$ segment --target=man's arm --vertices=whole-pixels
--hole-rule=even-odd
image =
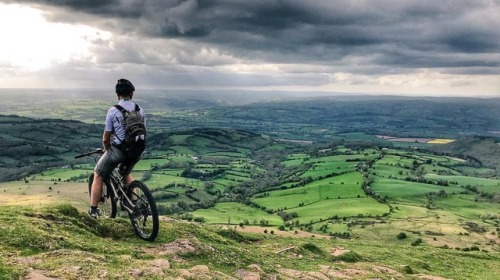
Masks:
[[[111,138],[112,132],[108,131],[104,131],[102,138],[102,143],[105,150],[108,150],[110,148]]]

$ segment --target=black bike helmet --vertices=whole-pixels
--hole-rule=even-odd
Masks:
[[[127,96],[136,90],[134,86],[129,80],[125,79],[119,79],[115,87],[116,93],[118,95],[123,96]]]

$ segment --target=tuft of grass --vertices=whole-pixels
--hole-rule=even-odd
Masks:
[[[61,205],[56,205],[54,208],[55,211],[65,216],[69,217],[76,218],[80,217],[81,213],[78,210],[78,209],[73,206],[69,204],[59,204]]]
[[[233,229],[222,229],[217,231],[217,235],[218,234],[223,237],[236,241],[240,243],[250,243],[255,242],[261,240],[261,238],[257,238],[256,236],[239,232]]]
[[[355,252],[351,251],[350,251],[341,255],[333,257],[334,260],[339,261],[343,261],[349,263],[354,263],[364,261],[364,258],[359,254]]]
[[[322,249],[316,245],[312,243],[309,242],[304,244],[301,247],[305,249],[306,250],[318,255],[322,256],[326,256],[326,252]]]

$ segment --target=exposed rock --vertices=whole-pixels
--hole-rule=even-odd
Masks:
[[[247,267],[252,271],[256,272],[263,273],[263,271],[259,265],[255,264],[252,264]]]
[[[260,273],[258,272],[249,271],[241,269],[238,269],[234,274],[234,275],[237,279],[246,280],[260,280],[261,278]]]
[[[65,276],[64,278],[72,278],[70,279],[77,277],[80,273],[82,268],[79,266],[70,266],[66,267],[63,267],[54,271],[58,274],[56,275],[61,275],[61,274]]]
[[[397,271],[391,268],[386,267],[382,266],[374,266],[372,269],[377,272],[385,274],[388,274],[399,277],[402,277],[403,275]]]
[[[199,274],[206,274],[210,273],[210,269],[207,266],[203,265],[197,265],[188,270],[194,273]]]
[[[108,277],[108,271],[106,270],[101,270],[98,277],[100,278],[98,279],[107,279]]]
[[[188,269],[183,269],[179,270],[180,278],[177,279],[196,280],[210,280],[214,279],[219,280],[233,280],[237,278],[235,278],[218,271],[212,272],[210,270],[207,266],[203,265],[198,265]]]
[[[355,276],[358,277],[366,274],[367,272],[363,270],[357,269],[345,269],[342,271],[351,276]]]
[[[164,275],[164,272],[162,268],[158,267],[152,267],[148,269],[150,273],[154,275],[158,275],[160,276]]]
[[[414,276],[420,279],[429,280],[451,280],[451,279],[435,276],[430,275],[418,274]]]
[[[43,271],[39,270],[30,270],[30,271],[26,277],[25,276],[24,280],[62,280],[58,278],[54,278],[45,276]]]
[[[129,272],[131,276],[135,278],[139,278],[139,277],[143,276],[144,273],[143,270],[139,269],[134,269]]]
[[[195,245],[191,240],[185,239],[179,239],[167,244],[163,244],[157,247],[153,248],[148,248],[144,250],[149,253],[154,253],[160,255],[173,255],[173,254],[194,252],[198,251]]]
[[[154,267],[162,268],[163,269],[168,269],[170,268],[170,264],[168,260],[164,259],[156,259],[151,261],[150,260],[150,265]]]

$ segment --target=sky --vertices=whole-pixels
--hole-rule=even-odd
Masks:
[[[487,96],[500,97],[500,1],[493,0],[290,0],[8,0],[0,0],[0,88],[113,88],[119,78],[128,78],[140,89],[177,89],[283,91],[445,96]]]

